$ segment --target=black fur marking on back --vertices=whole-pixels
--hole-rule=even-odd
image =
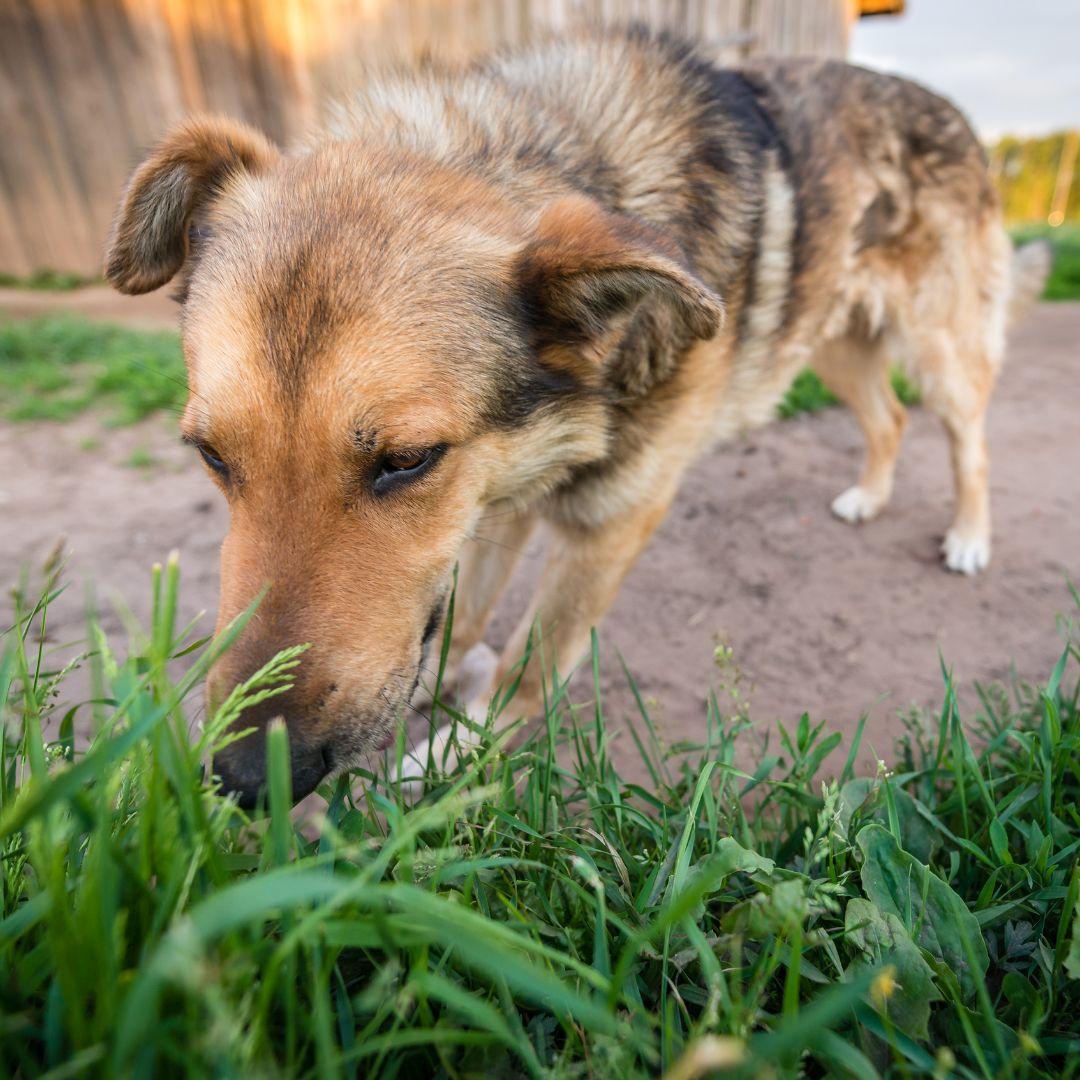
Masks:
[[[716,234],[719,219],[735,211],[744,214],[749,235],[741,276],[745,290],[736,325],[736,341],[743,342],[747,332],[747,317],[755,301],[756,270],[766,209],[760,189],[768,154],[775,154],[777,164],[794,191],[791,148],[773,117],[768,84],[747,72],[718,67],[700,55],[692,44],[666,34],[658,39],[674,63],[681,67],[701,90],[704,105],[703,126],[707,132],[700,145],[699,157],[712,171],[741,179],[746,189],[743,204],[734,211],[722,206],[695,223],[699,235]],[[793,247],[797,249],[805,232],[800,205],[796,198]],[[790,294],[783,313],[781,330],[789,324],[792,305]],[[705,205],[713,194],[710,184],[699,201]]]

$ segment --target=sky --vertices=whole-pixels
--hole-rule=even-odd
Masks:
[[[960,105],[984,141],[1006,134],[1037,135],[1067,127],[1080,127],[1080,0],[907,0],[907,11],[902,16],[865,18],[856,23],[848,55],[853,62],[914,78]]]

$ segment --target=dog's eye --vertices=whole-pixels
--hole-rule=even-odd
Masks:
[[[204,462],[214,471],[223,477],[227,477],[229,472],[228,467],[213,448],[200,444],[197,448]]]
[[[377,465],[373,481],[374,493],[381,495],[418,478],[432,467],[444,451],[446,447],[435,447],[426,449],[394,451],[383,455]]]

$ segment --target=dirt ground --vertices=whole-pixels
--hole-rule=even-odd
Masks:
[[[690,471],[674,509],[629,577],[602,630],[606,707],[615,724],[633,705],[614,654],[621,651],[669,739],[700,737],[707,689],[731,683],[731,669],[715,664],[716,641],[730,646],[757,724],[794,723],[803,710],[849,731],[867,711],[867,750],[888,758],[903,709],[940,703],[939,649],[962,684],[1007,678],[1011,661],[1022,678],[1045,679],[1061,650],[1054,614],[1070,610],[1065,577],[1080,580],[1080,303],[1043,304],[1016,332],[989,419],[995,527],[994,557],[990,570],[974,580],[949,575],[939,567],[937,548],[950,516],[951,488],[944,435],[934,419],[916,408],[906,435],[893,503],[880,520],[856,528],[833,519],[827,505],[856,475],[862,450],[854,419],[842,408],[782,423],[711,451]],[[0,426],[0,581],[6,585],[65,538],[73,581],[92,580],[103,602],[119,596],[141,618],[147,614],[149,564],[178,548],[184,577],[182,617],[205,610],[209,627],[216,602],[216,555],[227,521],[225,507],[189,451],[178,444],[171,419],[159,418],[135,428],[108,430],[93,416],[68,425]],[[175,307],[161,296],[134,301],[89,289],[74,300],[86,314],[154,326],[175,321]],[[534,543],[490,632],[492,645],[504,639],[538,566],[539,546]],[[56,642],[79,638],[81,605],[72,599],[52,629]],[[0,290],[0,310],[22,315],[44,305],[38,296]],[[140,468],[125,464],[135,450],[149,452],[154,464]],[[622,738],[615,757],[630,761],[633,744]],[[123,624],[110,613],[106,624],[121,637]]]

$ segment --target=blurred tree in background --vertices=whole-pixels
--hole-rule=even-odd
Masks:
[[[991,170],[1001,192],[1006,220],[1011,223],[1048,223],[1055,226],[1067,222],[1080,222],[1080,162],[1077,157],[1080,146],[1080,132],[1072,130],[1041,137],[1022,139],[1010,136],[1004,137],[989,149]]]

